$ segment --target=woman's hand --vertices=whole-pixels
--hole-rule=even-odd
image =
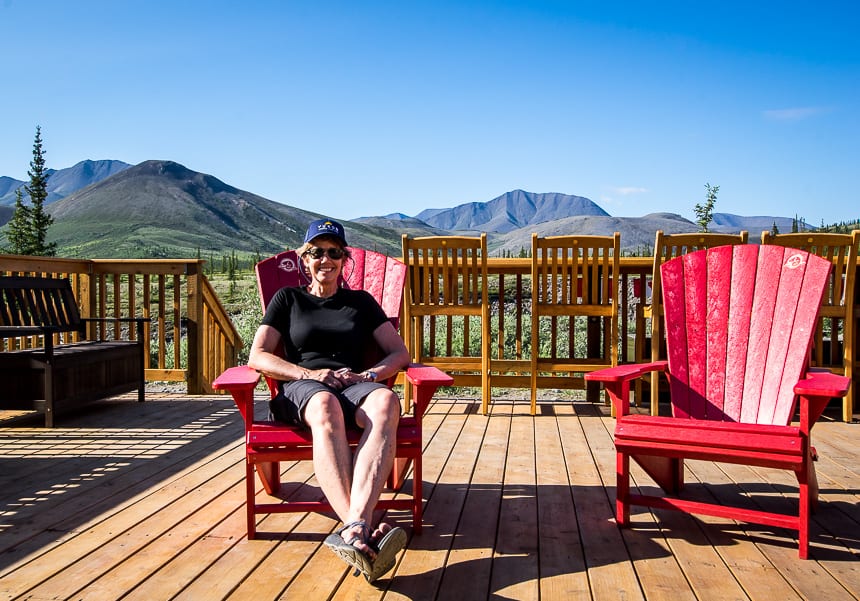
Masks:
[[[314,379],[334,389],[341,389],[365,380],[364,376],[357,374],[346,368],[335,370],[325,368],[317,370],[305,370],[303,379]]]

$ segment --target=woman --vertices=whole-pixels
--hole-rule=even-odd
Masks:
[[[311,430],[314,443],[313,458],[316,477],[328,501],[345,526],[325,539],[327,545],[371,582],[392,568],[407,539],[405,531],[381,523],[373,533],[370,527],[373,511],[394,461],[396,431],[401,410],[400,398],[382,382],[408,364],[410,356],[401,338],[375,300],[367,293],[338,286],[349,253],[342,225],[330,219],[312,221],[298,253],[311,280],[307,287],[283,288],[272,298],[252,343],[248,364],[258,371],[281,382],[279,392],[270,405],[274,416],[283,422],[303,424]],[[354,456],[348,447],[346,431],[353,426],[364,430]],[[367,370],[363,365],[377,345],[383,357]]]

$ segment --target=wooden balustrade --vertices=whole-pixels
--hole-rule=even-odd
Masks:
[[[512,388],[529,388],[530,357],[527,351],[530,344],[530,335],[527,329],[531,323],[531,258],[488,258],[489,300],[491,304],[491,346],[492,354],[490,365],[494,375],[492,379],[493,386]],[[619,334],[619,362],[633,362],[633,337],[635,333],[631,327],[634,323],[635,303],[645,301],[646,282],[650,278],[652,262],[651,257],[621,257],[621,272]],[[571,387],[586,388],[584,378],[574,376],[571,380]],[[592,345],[600,333],[592,330],[586,334]],[[588,384],[588,397],[594,399],[597,394],[597,388]]]
[[[210,383],[225,369],[235,365],[242,342],[230,318],[202,270],[202,260],[91,260],[0,255],[0,275],[39,275],[70,278],[84,317],[142,316],[151,319],[145,334],[147,339],[146,376],[148,381],[186,381],[189,394],[211,393]],[[530,271],[529,258],[488,258],[489,298],[491,305],[491,366],[493,387],[529,388]],[[635,330],[635,306],[645,301],[652,265],[652,257],[622,257],[619,332],[619,362],[633,362],[634,337],[646,334]],[[449,353],[451,320],[442,315],[432,321],[432,344],[439,345],[438,355]],[[455,377],[455,386],[476,386],[480,381],[473,373]],[[118,321],[109,336],[122,336]],[[583,379],[572,378],[572,386],[585,387]],[[855,310],[855,330],[860,334],[860,318]],[[465,329],[466,333],[480,332],[480,324]],[[597,389],[589,388],[589,398],[596,399]],[[855,303],[860,303],[860,292],[855,292]],[[27,340],[17,340],[18,345],[27,346]],[[860,335],[855,335],[854,340],[857,347]]]
[[[212,393],[211,382],[225,369],[235,365],[242,342],[229,316],[203,273],[201,260],[142,259],[122,260],[101,259],[90,260],[0,255],[0,275],[39,275],[47,277],[66,277],[71,280],[83,317],[117,318],[125,316],[149,318],[145,331],[145,368],[147,381],[186,381],[188,394]],[[112,329],[102,335],[112,340],[135,334],[122,331],[118,320]],[[27,340],[16,340],[13,344],[27,346]]]

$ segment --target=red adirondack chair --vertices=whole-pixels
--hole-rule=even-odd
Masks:
[[[666,262],[661,268],[668,360],[642,364],[630,364],[586,374],[586,379],[603,382],[616,409],[617,492],[616,517],[619,526],[629,525],[631,504],[721,517],[798,530],[800,558],[808,557],[809,514],[818,492],[813,460],[816,454],[810,443],[810,432],[830,398],[847,394],[848,377],[808,369],[810,344],[831,263],[798,249],[739,244],[698,251]],[[799,482],[799,508],[792,514],[725,506],[680,498],[684,477],[684,460],[688,458],[792,470]],[[668,372],[673,416],[630,415],[629,393],[631,381],[647,372]],[[661,497],[630,493],[629,462],[631,456],[667,494]],[[799,425],[790,425],[799,402]]]
[[[227,370],[213,382],[213,388],[230,392],[244,419],[246,439],[246,502],[248,539],[256,538],[256,514],[291,512],[330,511],[332,506],[324,501],[309,501],[257,502],[254,471],[259,475],[267,494],[277,496],[280,490],[280,461],[312,460],[312,438],[309,430],[255,417],[254,412],[254,390],[261,376],[248,366],[239,366]],[[405,371],[406,380],[413,386],[414,400],[412,414],[402,416],[398,426],[395,465],[387,484],[393,489],[400,489],[411,462],[412,468],[412,498],[381,499],[376,509],[410,510],[413,516],[413,531],[420,534],[422,522],[422,473],[421,466],[423,413],[437,388],[454,382],[451,377],[434,367],[412,364]],[[365,289],[374,296],[397,328],[399,321],[406,269],[402,262],[376,252],[350,248],[352,258],[345,262],[342,285],[354,289]],[[284,286],[304,285],[308,283],[296,251],[286,251],[257,264],[256,269],[259,293],[264,309],[277,290]],[[350,444],[354,447],[360,439],[360,431],[349,433]],[[266,378],[272,397],[276,392],[276,382]],[[375,357],[368,357],[368,368],[374,363]]]

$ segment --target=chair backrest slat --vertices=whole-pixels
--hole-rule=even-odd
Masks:
[[[341,285],[350,289],[367,291],[375,298],[394,325],[398,328],[402,304],[406,267],[401,261],[374,251],[349,247],[351,258],[345,260]],[[303,286],[310,283],[300,258],[294,250],[288,250],[261,261],[255,267],[259,295],[264,310],[275,293],[281,288],[287,286]]]
[[[694,252],[664,263],[661,269],[673,411],[676,416],[727,421],[787,424],[793,415],[795,398],[793,386],[806,370],[810,341],[831,266],[826,260],[801,250],[769,246],[737,245]]]

